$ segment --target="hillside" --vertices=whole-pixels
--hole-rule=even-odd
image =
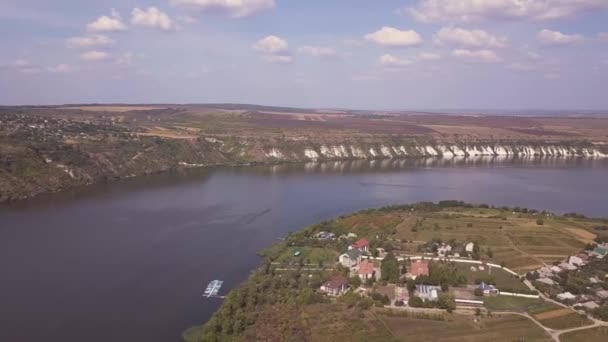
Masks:
[[[333,110],[312,110],[243,105],[114,105],[0,107],[0,201],[16,200],[81,185],[132,177],[179,168],[256,163],[297,162],[332,160],[404,158],[545,157],[603,157],[607,155],[608,118],[524,117],[465,115],[455,116],[446,114]]]
[[[183,334],[185,341],[334,341],[338,340],[391,341],[424,340],[459,341],[512,340],[549,341],[573,329],[608,324],[578,313],[567,303],[540,293],[524,280],[523,275],[578,253],[594,241],[608,241],[607,220],[588,219],[578,215],[559,216],[524,208],[494,208],[483,205],[478,206],[452,201],[436,203],[423,203],[366,210],[310,226],[290,234],[281,242],[261,252],[261,265],[244,284],[230,291],[220,308],[205,325],[189,329]],[[598,283],[587,285],[598,291],[607,286],[608,259],[593,261],[580,269],[600,275]],[[364,261],[345,267],[342,255],[349,250],[349,246],[363,249]],[[328,288],[339,278],[345,279],[348,289],[336,297],[328,294]],[[587,311],[589,315],[600,315],[608,309],[608,300],[598,297],[599,309]],[[440,297],[428,297],[420,290],[425,286],[436,286]],[[373,264],[374,274],[370,279],[364,275],[361,264]],[[481,283],[493,285],[497,292],[477,293]],[[420,272],[417,265],[429,264],[428,273]],[[586,301],[595,298],[591,291],[586,293]],[[458,301],[463,299],[473,301],[465,304]],[[508,293],[521,294],[517,298]]]

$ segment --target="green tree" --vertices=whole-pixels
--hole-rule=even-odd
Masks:
[[[361,277],[355,276],[350,278],[349,279],[349,283],[353,289],[355,289],[361,286],[362,282],[360,278]]]
[[[544,225],[544,220],[542,218],[538,218],[536,221],[536,224],[539,225]]]
[[[384,259],[381,264],[381,279],[388,282],[395,283],[399,280],[400,276],[400,270],[398,262],[394,255],[392,253],[388,253]]]
[[[415,296],[411,296],[408,301],[408,305],[411,307],[417,308],[425,306],[423,300],[419,297]]]

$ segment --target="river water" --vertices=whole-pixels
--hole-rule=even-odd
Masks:
[[[506,160],[486,159],[335,162],[195,170],[144,177],[34,199],[0,207],[0,341],[179,341],[182,329],[206,321],[220,304],[220,299],[203,299],[201,295],[207,283],[215,278],[225,281],[221,294],[243,281],[259,262],[255,253],[289,232],[319,221],[364,208],[401,203],[455,199],[478,203],[519,206],[563,212],[574,211],[594,216],[608,216],[608,161],[587,159]]]

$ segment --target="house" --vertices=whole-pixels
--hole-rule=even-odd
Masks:
[[[586,253],[578,253],[576,256],[582,260],[584,264],[588,263],[589,259],[589,255]]]
[[[553,271],[548,267],[542,267],[541,269],[537,270],[537,274],[538,273],[540,277],[549,277],[553,275]]]
[[[536,280],[541,283],[543,283],[549,285],[554,285],[555,283],[552,279],[548,278],[540,278]]]
[[[599,258],[601,258],[605,257],[608,253],[608,249],[604,247],[600,246],[598,246],[589,253]]]
[[[590,283],[595,284],[599,283],[600,282],[598,278],[592,277],[589,278]]]
[[[564,300],[571,300],[576,298],[577,297],[569,292],[565,292],[557,295],[557,297],[558,299],[563,301]]]
[[[317,239],[322,240],[334,240],[336,239],[336,235],[335,234],[323,231],[321,232],[320,232],[316,235]]]
[[[570,271],[578,269],[576,268],[578,267],[569,263],[563,262],[559,264],[559,267],[565,270],[570,270]]]
[[[596,295],[601,298],[604,299],[608,298],[608,290],[601,290],[596,292]]]
[[[557,274],[558,273],[562,272],[562,269],[560,267],[556,266],[551,266],[550,269],[552,272]]]
[[[421,276],[428,276],[429,274],[429,266],[428,262],[420,260],[415,261],[417,262],[412,262],[410,265],[410,274],[413,279],[416,279],[416,277]]]
[[[480,289],[483,290],[484,295],[497,295],[499,294],[499,290],[493,285],[487,284],[485,282],[481,282],[481,283],[479,286]]]
[[[369,241],[366,239],[361,239],[357,241],[350,246],[349,245],[349,249],[356,249],[362,252],[368,252],[369,250]]]
[[[350,268],[355,266],[359,264],[361,261],[361,254],[360,250],[352,249],[339,256],[339,261],[342,266]]]
[[[465,245],[465,251],[471,253],[473,252],[474,248],[474,244],[475,243],[471,242]]]
[[[578,303],[574,305],[577,306],[581,306],[587,309],[592,310],[597,308],[601,306],[597,304],[598,303],[591,301],[590,301],[583,303]]]
[[[339,296],[345,293],[348,289],[348,283],[347,279],[341,276],[334,276],[329,280],[324,283],[320,288],[320,292],[321,291],[328,295],[333,296]]]
[[[356,239],[357,237],[357,235],[353,233],[348,233],[346,237],[349,238],[351,238]]]
[[[362,262],[361,262],[358,267],[358,275],[361,279],[361,280],[365,281],[374,277],[375,273],[375,271],[374,264],[371,262],[366,260]]]
[[[438,255],[441,256],[446,256],[450,254],[452,250],[452,246],[451,246],[447,244],[442,244],[442,245],[438,247],[437,252]]]
[[[416,285],[416,295],[422,299],[426,301],[428,300],[432,301],[437,300],[440,292],[441,292],[441,287],[439,286],[423,285]]]
[[[570,256],[568,260],[569,265],[580,266],[584,264],[583,259],[577,256]]]

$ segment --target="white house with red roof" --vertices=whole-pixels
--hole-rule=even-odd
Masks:
[[[349,250],[352,249],[356,249],[362,252],[369,252],[369,241],[366,239],[361,239],[357,241],[350,246],[349,245]]]

